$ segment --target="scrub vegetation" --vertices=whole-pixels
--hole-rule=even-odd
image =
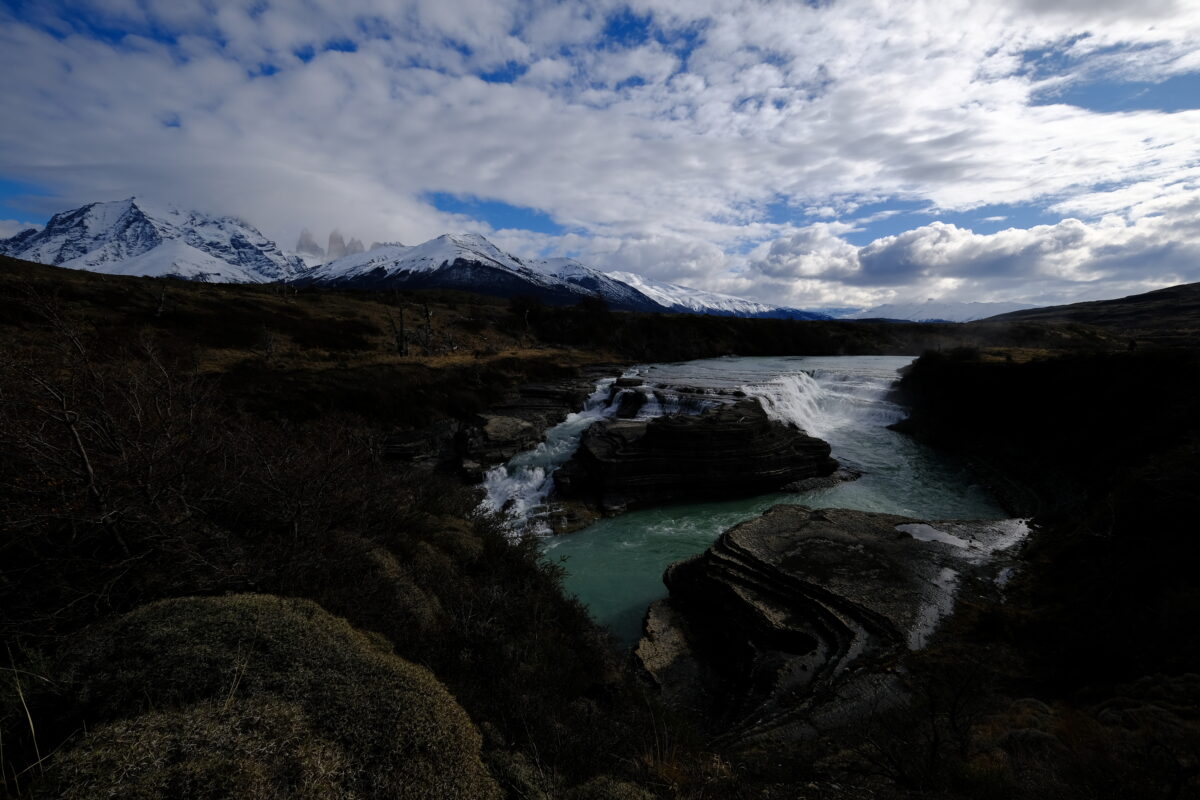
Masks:
[[[1195,357],[1175,351],[1127,351],[1128,334],[1077,322],[952,325],[799,322],[615,313],[596,302],[569,309],[450,293],[357,293],[186,283],[75,272],[6,260],[0,263],[0,630],[0,777],[11,797],[273,797],[752,798],[811,796],[1184,797],[1195,788],[1195,636],[1194,542],[1177,524],[1196,484]],[[587,365],[723,355],[909,353],[930,349],[905,382],[917,436],[958,451],[987,471],[1013,505],[1044,518],[1010,602],[963,607],[911,676],[917,702],[822,750],[733,763],[683,714],[663,708],[581,606],[561,592],[561,568],[475,512],[478,497],[457,475],[415,470],[382,457],[385,436],[447,420],[466,420],[521,383],[566,377]]]

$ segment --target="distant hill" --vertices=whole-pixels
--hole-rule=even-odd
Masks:
[[[1111,300],[1094,301],[1018,311],[989,318],[988,323],[1077,323],[1118,330],[1136,338],[1147,338],[1166,343],[1180,343],[1196,340],[1200,333],[1200,283],[1190,283]]]
[[[947,301],[930,299],[923,302],[905,303],[888,303],[846,315],[842,318],[926,322],[966,322],[983,319],[1008,312],[1034,308],[1029,304],[1010,302],[969,302]]]

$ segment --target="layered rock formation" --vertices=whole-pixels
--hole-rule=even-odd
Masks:
[[[309,230],[304,228],[299,237],[295,249],[298,254],[311,256],[324,259],[325,251],[317,242]]]
[[[714,720],[727,739],[743,744],[763,739],[793,741],[844,723],[896,700],[899,689],[893,670],[901,654],[923,645],[941,617],[952,609],[959,573],[982,566],[989,552],[1017,541],[1021,532],[1015,521],[929,524],[887,514],[781,505],[724,533],[706,553],[671,566],[664,577],[671,596],[650,606],[636,656],[667,701]]]
[[[757,401],[745,399],[694,415],[674,415],[647,420],[600,421],[587,430],[574,457],[555,474],[556,489],[562,497],[584,501],[608,513],[665,502],[755,495],[772,491],[797,480],[830,474],[837,468],[828,444],[795,428],[769,419]]]
[[[579,408],[595,386],[598,379],[612,373],[613,367],[599,366],[581,370],[578,375],[562,379],[521,385],[498,397],[488,410],[468,420],[443,420],[424,428],[392,432],[383,442],[382,455],[422,469],[442,469],[459,472],[472,481],[481,480],[485,471],[536,445],[545,431]]]

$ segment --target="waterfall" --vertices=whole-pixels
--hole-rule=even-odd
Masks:
[[[493,468],[485,474],[483,485],[486,495],[480,506],[481,511],[503,514],[511,531],[515,534],[526,528],[535,533],[547,533],[549,527],[537,517],[546,511],[546,499],[553,488],[553,472],[570,458],[574,452],[584,431],[596,421],[614,416],[618,404],[608,402],[614,378],[600,380],[581,411],[569,414],[565,420],[547,432],[543,441],[534,448],[516,456],[508,462]]]
[[[780,375],[764,383],[741,387],[746,394],[757,399],[771,419],[796,426],[813,436],[824,438],[833,430],[852,424],[888,425],[904,417],[902,410],[885,398],[893,379],[859,373],[821,370]]]
[[[515,536],[527,531],[541,536],[551,532],[544,518],[549,509],[547,500],[554,487],[553,473],[574,454],[585,430],[596,421],[612,418],[620,407],[622,396],[631,393],[643,395],[645,401],[634,419],[645,420],[677,413],[698,413],[716,402],[701,398],[684,398],[670,391],[648,386],[622,388],[613,393],[614,378],[607,378],[599,382],[581,411],[570,414],[564,421],[547,432],[543,441],[533,448],[486,472],[483,483],[486,495],[479,508],[483,513],[502,513],[509,531]]]
[[[585,430],[596,421],[614,417],[624,396],[635,393],[645,398],[635,417],[642,421],[674,414],[696,414],[723,403],[733,402],[739,390],[759,401],[770,418],[795,425],[841,449],[847,431],[863,427],[879,428],[903,418],[902,410],[886,398],[895,377],[895,366],[880,367],[870,364],[858,369],[848,364],[799,370],[794,360],[760,361],[737,359],[718,360],[646,366],[630,371],[627,376],[645,379],[644,385],[613,389],[614,378],[600,381],[582,409],[548,431],[541,444],[486,472],[483,484],[486,494],[479,510],[502,515],[512,535],[530,532],[541,535],[551,532],[545,518],[551,510],[547,501],[554,487],[553,473],[571,458]]]

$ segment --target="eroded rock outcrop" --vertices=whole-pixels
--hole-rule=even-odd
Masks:
[[[636,657],[668,702],[701,714],[733,741],[804,739],[817,731],[837,726],[898,699],[894,668],[904,652],[922,646],[941,616],[951,611],[960,574],[983,568],[989,553],[1018,539],[1019,529],[1012,523],[927,523],[888,514],[782,505],[725,532],[707,552],[669,568],[664,578],[671,596],[650,606]]]
[[[757,401],[748,399],[720,406],[696,415],[674,415],[647,420],[599,421],[585,432],[576,455],[554,475],[560,496],[581,500],[610,513],[664,502],[746,496],[769,492],[801,479],[832,474],[837,467],[828,444],[793,427],[770,420]]]
[[[383,455],[419,469],[440,469],[460,473],[470,480],[478,482],[486,470],[537,444],[544,432],[581,406],[600,378],[610,374],[614,368],[602,366],[580,370],[580,374],[565,378],[515,386],[495,399],[487,411],[465,420],[441,420],[423,428],[395,431],[385,438],[382,449]]]

